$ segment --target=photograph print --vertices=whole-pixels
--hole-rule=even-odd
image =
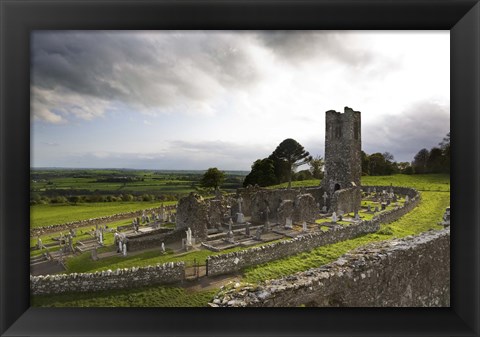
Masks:
[[[450,307],[450,31],[140,31],[90,31],[34,30],[30,36],[30,163],[30,300],[33,307]]]

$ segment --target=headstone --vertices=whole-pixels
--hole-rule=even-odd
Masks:
[[[118,247],[117,252],[121,253],[123,249],[123,244],[121,240],[119,240],[118,243]]]
[[[374,212],[379,212],[379,210],[378,206],[375,206]]]
[[[103,245],[103,234],[101,231],[99,234],[99,243]]]
[[[229,231],[227,234],[227,242],[232,243],[234,243],[234,235],[232,231]]]
[[[323,206],[322,208],[322,212],[325,213],[327,213],[327,206]]]
[[[190,228],[188,228],[186,232],[187,236],[186,240],[186,244],[187,246],[191,246],[192,244],[192,232]]]
[[[245,223],[245,221],[244,214],[240,212],[236,214],[237,218],[236,216],[236,222],[237,224],[241,224]]]
[[[387,203],[381,203],[381,209],[382,211],[386,209]]]
[[[336,223],[338,220],[336,212],[333,212],[332,215],[331,222]]]
[[[360,221],[361,220],[358,212],[355,212],[355,215],[354,220],[356,221]]]
[[[367,191],[367,194],[370,195],[371,193],[371,191],[370,186]]]
[[[256,241],[257,240],[261,240],[262,228],[260,227],[258,228],[257,228],[255,236]]]
[[[292,229],[293,227],[293,223],[291,218],[286,218],[286,223],[285,227],[288,229]]]
[[[165,245],[163,241],[161,244],[161,249],[162,253],[165,253]]]
[[[246,236],[250,236],[250,223],[247,222],[246,225],[245,230],[245,234]]]
[[[229,231],[232,231],[232,227],[233,223],[232,219],[230,218],[228,223],[229,229]]]
[[[409,200],[409,196],[407,194],[405,197],[405,203],[407,203],[411,200]]]
[[[91,252],[91,256],[92,260],[96,261],[97,260],[98,260],[97,250],[95,247]]]
[[[396,203],[397,201],[398,200],[396,195],[394,194],[393,193],[392,200],[392,201]]]
[[[302,230],[305,232],[308,230],[306,221],[303,221],[302,224]]]
[[[37,241],[37,248],[40,249],[44,246],[43,245],[41,238],[39,237]]]
[[[373,189],[373,193],[376,194],[376,188],[374,187]]]
[[[126,243],[123,243],[123,256],[127,256],[127,247]]]
[[[371,212],[371,206],[370,203],[367,207],[367,212]]]

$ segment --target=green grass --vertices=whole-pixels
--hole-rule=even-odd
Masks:
[[[257,282],[280,277],[330,263],[349,251],[369,243],[418,234],[431,229],[442,229],[437,224],[441,219],[446,206],[450,205],[450,184],[448,175],[396,175],[384,177],[362,177],[362,185],[380,185],[409,186],[420,190],[422,198],[420,204],[414,210],[393,223],[382,225],[378,232],[335,244],[317,248],[311,251],[275,261],[245,269],[242,282]],[[180,288],[159,286],[124,290],[114,290],[103,292],[66,294],[62,295],[32,296],[34,306],[70,306],[75,307],[88,306],[141,307],[190,306],[204,306],[210,301],[217,290],[202,292],[190,293]],[[208,255],[219,254],[207,251],[193,252],[172,259],[172,254],[161,255],[159,251],[140,253],[138,256],[116,257],[95,262],[91,261],[89,254],[85,254],[68,261],[69,272],[87,272],[136,266],[142,266],[170,261],[186,261],[187,265],[195,259],[202,264]],[[292,186],[318,186],[319,180],[294,182]],[[366,220],[370,219],[372,215],[360,213]],[[239,250],[243,248],[235,248],[229,251]]]
[[[160,207],[161,204],[168,205],[175,204],[175,201],[163,202],[156,201],[154,202],[118,202],[110,203],[106,202],[102,203],[81,203],[76,205],[66,204],[35,205],[30,207],[30,224],[32,228],[41,227],[57,224],[65,223],[79,220],[83,220],[122,213],[136,211],[156,207]]]
[[[217,290],[193,292],[178,287],[158,286],[152,286],[126,290],[113,290],[85,293],[76,293],[52,295],[40,295],[32,296],[32,306],[55,307],[204,307],[213,297]]]
[[[377,185],[378,186],[388,186],[392,184],[395,186],[407,186],[423,191],[439,191],[450,192],[450,176],[447,174],[434,174],[412,175],[395,174],[397,175],[385,176],[362,176],[361,181],[362,185],[369,186]],[[320,180],[316,179],[311,180],[297,181],[292,182],[292,187],[304,187],[317,186],[320,184]],[[284,183],[278,185],[267,187],[270,188],[286,188],[289,183]]]

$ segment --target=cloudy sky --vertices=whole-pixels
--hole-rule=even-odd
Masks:
[[[430,148],[438,144],[450,129],[450,104],[449,31],[394,32],[364,31],[232,31],[87,31],[35,31],[31,37],[31,163],[33,167],[68,167],[174,169],[204,169],[215,167],[224,170],[248,170],[256,159],[267,157],[283,139],[294,138],[312,154],[324,156],[325,110],[343,111],[346,106],[362,112],[362,149],[367,153],[391,151],[396,161],[410,161],[421,148]]]

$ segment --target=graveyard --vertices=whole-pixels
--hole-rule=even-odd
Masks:
[[[195,295],[180,306],[227,304],[217,297],[213,302],[213,294],[247,283],[256,284],[328,264],[346,253],[366,244],[416,235],[432,230],[449,229],[449,176],[437,177],[438,181],[433,182],[422,176],[361,177],[360,159],[361,143],[360,113],[346,107],[344,113],[326,111],[325,176],[321,181],[302,182],[291,187],[277,186],[269,189],[251,185],[226,194],[217,189],[214,195],[205,197],[193,192],[175,202],[163,203],[151,208],[43,227],[31,230],[31,286],[34,305],[75,305],[87,297],[110,296],[128,291],[146,293],[165,289],[162,306],[170,304],[169,291],[192,292],[204,299],[199,301]],[[128,303],[116,303],[115,306],[128,306]],[[147,299],[145,306],[151,306]]]

